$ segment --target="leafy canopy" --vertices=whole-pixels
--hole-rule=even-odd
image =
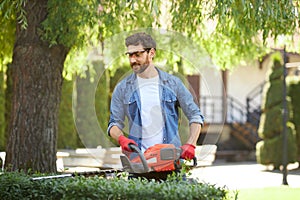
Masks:
[[[203,47],[213,59],[214,63],[223,68],[229,68],[237,65],[244,61],[259,57],[269,50],[267,47],[274,47],[273,40],[285,38],[284,42],[287,46],[287,50],[299,51],[299,45],[293,45],[293,37],[299,29],[299,19],[298,15],[300,6],[299,0],[282,0],[278,1],[266,0],[204,0],[200,1],[182,0],[123,0],[119,1],[89,0],[84,1],[80,0],[48,0],[48,7],[49,14],[40,27],[41,38],[48,41],[50,45],[62,44],[70,49],[70,53],[66,63],[69,68],[70,73],[74,73],[77,69],[72,61],[76,57],[80,57],[77,50],[82,50],[88,47],[100,45],[101,49],[105,48],[104,40],[120,32],[136,30],[142,28],[156,28],[163,27],[168,30],[177,31],[191,38],[198,45]],[[12,2],[8,0],[3,0],[0,4],[1,23],[10,27],[6,29],[1,29],[0,34],[1,47],[0,54],[1,63],[4,64],[4,57],[11,58],[14,32],[13,24],[14,20],[22,24],[23,28],[27,27],[26,14],[22,6],[32,3],[27,0],[16,0]],[[3,48],[4,42],[7,47]]]

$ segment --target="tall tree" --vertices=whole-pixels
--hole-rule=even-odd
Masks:
[[[10,135],[7,146],[7,152],[6,165],[13,170],[22,169],[28,170],[29,168],[43,172],[56,172],[56,146],[57,124],[57,117],[60,100],[61,88],[63,79],[62,74],[64,61],[69,50],[66,46],[60,45],[54,45],[50,47],[48,42],[42,40],[39,34],[39,30],[41,23],[47,18],[47,0],[39,0],[32,3],[27,3],[22,7],[27,14],[27,29],[22,29],[22,24],[18,23],[16,30],[16,41],[14,47],[12,70],[13,92],[9,131]]]
[[[131,23],[127,28],[138,27],[142,25],[151,26],[153,19],[151,12],[142,12],[153,7],[153,2],[144,1],[142,5],[133,2],[121,1],[108,1],[104,2],[91,0],[86,2],[66,0],[67,1],[53,0],[35,0],[31,1],[23,0],[18,0],[11,2],[8,0],[3,0],[0,5],[1,12],[6,16],[17,16],[15,43],[13,51],[13,59],[11,67],[11,73],[13,85],[12,94],[13,94],[8,134],[9,138],[6,149],[7,155],[5,166],[8,170],[18,170],[22,169],[26,171],[30,169],[34,171],[45,172],[56,172],[56,141],[58,125],[58,112],[60,100],[63,77],[64,64],[67,56],[70,58],[81,48],[88,47],[90,42],[96,44],[96,40],[101,41],[110,36],[116,31],[120,31],[126,29],[125,25],[130,19]],[[2,34],[5,36],[9,34]]]

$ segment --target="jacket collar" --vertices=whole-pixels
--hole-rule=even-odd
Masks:
[[[167,73],[163,71],[156,67],[154,68],[158,71],[159,77],[161,81],[162,82],[164,83],[168,81],[167,74]],[[129,75],[126,81],[126,82],[130,84],[134,84],[135,80],[136,82],[137,76],[135,73],[133,73]]]

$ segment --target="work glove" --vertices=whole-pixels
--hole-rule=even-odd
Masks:
[[[134,140],[130,139],[129,139],[123,135],[121,135],[120,137],[119,135],[118,142],[119,143],[121,147],[123,152],[130,152],[134,151],[129,147],[129,144],[133,144],[137,146],[136,142]]]
[[[182,150],[182,152],[180,158],[187,160],[190,160],[194,158],[195,156],[195,149],[196,147],[194,145],[190,144],[185,144],[179,148],[183,149]]]

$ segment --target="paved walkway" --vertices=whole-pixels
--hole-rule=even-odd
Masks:
[[[283,175],[281,171],[279,170],[272,171],[267,169],[267,167],[256,163],[257,162],[226,162],[222,160],[216,160],[212,166],[195,168],[191,171],[192,173],[191,177],[197,179],[202,182],[213,184],[220,187],[224,186],[229,189],[233,190],[245,188],[255,188],[276,187],[282,185]],[[288,186],[291,187],[300,188],[300,171],[298,164],[288,165],[288,174],[287,178]]]

